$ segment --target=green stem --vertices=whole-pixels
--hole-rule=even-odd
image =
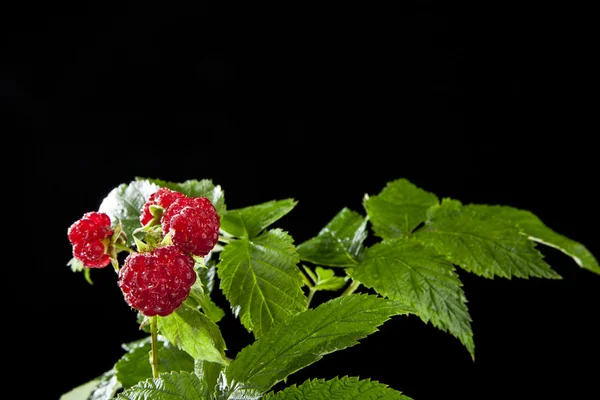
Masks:
[[[152,316],[151,319],[151,362],[153,378],[157,378],[159,373],[159,364],[157,344],[157,316]]]
[[[317,291],[312,288],[311,286],[309,289],[309,292],[307,298],[307,308],[309,308],[311,302],[315,292]]]
[[[355,291],[357,290],[361,283],[358,281],[352,280],[352,281],[350,284],[344,291],[341,295],[342,296],[350,295],[351,294]]]

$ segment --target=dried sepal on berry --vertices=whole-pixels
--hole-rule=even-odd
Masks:
[[[187,198],[184,194],[170,189],[166,187],[162,187],[150,195],[140,211],[140,222],[143,227],[160,224],[161,217],[163,212],[167,208],[176,200],[180,198]]]

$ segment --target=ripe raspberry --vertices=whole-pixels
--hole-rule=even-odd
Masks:
[[[154,205],[159,206],[165,209],[170,205],[177,199],[186,197],[185,195],[179,192],[170,189],[166,187],[161,187],[155,193],[150,194],[145,204],[143,205],[140,216],[140,221],[143,227],[150,222],[154,218],[150,210],[150,206]]]
[[[107,266],[110,262],[110,256],[108,255],[109,239],[113,234],[110,217],[107,214],[98,212],[87,212],[83,217],[72,224],[68,229],[68,238],[72,245],[73,256],[84,264],[85,267],[92,268],[102,268]]]
[[[125,260],[123,266],[119,271],[119,279],[118,284],[128,304],[148,317],[156,315],[167,316],[177,309],[188,296],[191,288],[197,278],[194,269],[194,261],[192,257],[183,253],[173,245],[157,248],[149,252],[129,254]]]
[[[214,247],[218,241],[220,222],[219,216],[215,208],[209,199],[205,197],[187,197],[174,201],[165,211],[161,219],[162,228],[165,235],[172,231],[172,243],[177,246],[186,253],[190,253],[197,256],[206,256]]]

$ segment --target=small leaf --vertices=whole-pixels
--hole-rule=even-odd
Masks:
[[[318,379],[308,380],[299,385],[292,385],[276,393],[269,393],[261,399],[266,400],[327,400],[331,399],[342,400],[352,400],[356,399],[373,400],[411,400],[409,397],[405,396],[399,391],[390,388],[386,385],[369,379],[360,379],[357,377],[345,377],[339,378],[334,378],[330,380]]]
[[[183,350],[197,360],[206,360],[226,364],[228,363],[224,353],[226,346],[218,326],[212,320],[195,308],[190,306],[184,302],[176,311],[165,317],[158,317],[158,326],[159,332],[180,349]]]
[[[441,205],[433,206],[428,212],[428,219],[423,227],[413,235],[420,240],[432,245],[452,262],[465,270],[486,278],[492,278],[496,276],[507,278],[515,277],[520,278],[538,277],[553,279],[562,279],[543,259],[543,255],[535,248],[534,243],[521,233],[517,227],[512,227],[503,222],[489,218],[472,208],[464,207],[458,200],[444,199]]]
[[[362,250],[364,240],[366,239],[368,233],[366,229],[367,223],[367,218],[347,208],[343,208],[316,236],[298,245],[297,250],[301,260],[306,261],[325,266],[340,267],[346,267],[356,265],[356,259]]]
[[[92,380],[80,385],[61,395],[60,400],[87,400],[91,394],[96,388],[100,382],[100,378],[95,378],[97,379]]]
[[[160,187],[166,187],[184,194],[189,197],[205,197],[209,199],[219,214],[226,212],[226,207],[224,197],[224,193],[221,186],[213,184],[212,180],[208,179],[196,180],[188,180],[179,183],[156,179],[140,178],[139,176],[136,180],[144,181],[148,181],[155,184]]]
[[[346,284],[346,280],[344,277],[336,276],[334,271],[330,269],[327,269],[317,266],[315,270],[317,277],[313,290],[322,290],[335,291],[340,289]]]
[[[217,270],[221,281],[220,286],[236,315],[240,317],[243,326],[257,338],[268,332],[273,326],[306,309],[306,297],[302,290],[302,282],[297,265],[299,260],[291,237],[279,229],[275,229],[265,232],[260,236],[252,240],[244,239],[238,239],[226,245],[221,255],[221,260],[217,266]]]
[[[449,332],[460,340],[474,358],[474,346],[471,319],[466,305],[467,301],[462,288],[462,284],[451,263],[434,249],[408,237],[403,237],[384,241],[373,246],[366,251],[359,265],[348,270],[349,275],[382,295],[399,301],[415,309],[418,315],[425,323],[430,322],[439,329]]]
[[[492,216],[519,227],[530,239],[538,243],[552,247],[571,257],[580,267],[600,275],[600,267],[597,260],[592,254],[584,245],[554,231],[547,226],[535,215],[532,212],[515,208],[509,206],[491,205],[469,205],[464,207],[472,209],[477,213]]]
[[[426,217],[426,213],[429,207],[438,203],[438,199],[436,195],[428,192],[418,187],[407,180],[403,178],[388,183],[386,186],[378,195],[366,197],[363,203],[372,226],[374,234],[384,239],[394,238],[409,234],[421,223],[425,221]]]
[[[256,205],[240,209],[230,210],[223,214],[221,220],[221,229],[226,232],[236,237],[252,239],[273,223],[281,218],[291,211],[297,203],[294,199],[290,199],[275,201],[275,200]]]
[[[118,394],[117,400],[189,400],[210,399],[207,389],[201,380],[197,376],[192,373],[186,372],[172,372],[161,374],[158,378],[146,380]]]
[[[133,231],[142,226],[139,219],[143,206],[150,194],[156,191],[159,187],[153,183],[146,181],[134,181],[129,184],[122,184],[112,190],[102,201],[98,211],[103,212],[110,216],[113,226],[121,220],[123,229],[127,236],[127,243],[131,247],[134,243]]]
[[[148,337],[127,345],[128,352],[119,359],[115,365],[116,373],[117,377],[123,388],[127,388],[133,386],[139,382],[147,379],[152,378],[152,370],[150,361],[151,349],[151,338]],[[157,346],[159,361],[159,372],[182,371],[182,370],[192,372],[194,369],[194,361],[188,353],[178,349],[170,343],[164,337],[159,336]]]
[[[228,384],[227,395],[232,399],[257,399],[275,384],[295,372],[321,359],[324,355],[356,345],[359,340],[377,331],[378,327],[394,315],[407,314],[409,310],[395,301],[368,294],[354,294],[335,298],[294,316],[240,351],[236,357],[225,370]]]
[[[194,373],[203,381],[205,386],[211,397],[209,398],[222,398],[223,390],[222,386],[224,379],[224,367],[222,364],[211,362],[204,360],[196,360],[195,364]]]
[[[203,289],[201,281],[197,279],[192,286],[190,293],[187,300],[185,301],[189,304],[193,303],[194,306],[198,307],[202,310],[205,315],[215,322],[219,322],[225,315],[225,311],[212,301],[209,295]]]

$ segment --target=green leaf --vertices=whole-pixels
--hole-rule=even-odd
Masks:
[[[409,234],[421,223],[425,221],[428,208],[438,203],[438,199],[436,195],[428,192],[420,188],[403,178],[390,182],[385,187],[378,195],[366,197],[363,203],[372,226],[374,234],[384,239],[394,238]]]
[[[180,349],[186,352],[196,360],[206,360],[226,364],[228,363],[224,353],[226,346],[218,326],[210,319],[196,308],[190,306],[184,302],[176,311],[165,317],[157,317],[158,327],[159,332]]]
[[[235,316],[239,316],[244,327],[257,338],[268,332],[273,326],[306,309],[306,297],[301,287],[303,283],[296,265],[299,261],[292,238],[280,229],[273,229],[252,240],[240,239],[227,244],[220,256],[221,260],[217,266],[221,289],[232,307]]]
[[[356,259],[360,253],[363,247],[363,243],[366,238],[368,233],[366,229],[367,223],[367,218],[347,208],[343,208],[316,236],[298,245],[297,250],[301,260],[306,261],[325,266],[342,267],[346,267],[356,265]]]
[[[194,373],[203,381],[205,386],[211,397],[210,398],[220,398],[223,393],[223,389],[221,386],[224,380],[224,367],[222,364],[211,362],[204,360],[196,360],[195,364]]]
[[[200,308],[206,316],[210,318],[213,322],[218,322],[225,316],[225,311],[212,301],[210,297],[204,290],[200,279],[197,279],[192,286],[188,297],[186,300],[187,303]]]
[[[348,270],[349,275],[380,294],[408,305],[416,310],[418,315],[425,323],[430,322],[436,327],[444,331],[449,332],[460,340],[474,358],[474,346],[471,319],[466,305],[467,301],[462,288],[462,284],[451,263],[434,249],[408,237],[382,241],[367,249],[359,265]]]
[[[600,275],[600,267],[596,258],[592,254],[584,245],[556,232],[543,223],[540,219],[530,211],[514,208],[509,206],[493,205],[469,205],[464,207],[472,209],[477,213],[492,216],[519,227],[530,239],[538,243],[552,247],[571,257],[580,267]]]
[[[95,390],[99,383],[101,378],[97,378],[87,382],[72,389],[68,392],[62,394],[59,400],[86,400],[90,397],[91,393]]]
[[[367,400],[411,400],[411,398],[405,396],[399,391],[389,388],[388,385],[367,379],[360,379],[357,377],[345,377],[339,378],[334,378],[330,380],[318,379],[308,380],[299,385],[292,385],[276,393],[269,393],[261,399],[266,400],[327,400],[331,399],[342,400],[352,400],[356,399]]]
[[[520,278],[538,277],[553,279],[562,279],[543,259],[543,255],[535,248],[535,243],[520,233],[519,228],[509,226],[504,222],[492,219],[476,209],[465,207],[457,200],[444,199],[441,205],[433,206],[428,212],[428,219],[423,227],[414,234],[419,240],[432,245],[452,262],[467,271],[486,278],[492,278],[496,276],[507,278],[515,277]]]
[[[112,190],[102,201],[98,211],[103,212],[109,215],[113,226],[122,221],[123,230],[127,236],[127,244],[132,247],[134,243],[133,231],[141,226],[139,218],[143,206],[150,194],[156,191],[159,187],[153,183],[146,181],[134,181],[129,184],[122,184]]]
[[[196,180],[197,179],[188,180],[181,182],[174,182],[157,179],[153,179],[138,177],[135,179],[148,181],[157,185],[160,187],[165,187],[180,192],[189,197],[206,197],[211,201],[219,214],[226,212],[226,206],[224,198],[224,193],[221,186],[213,184],[212,180],[208,179]]]
[[[234,398],[257,398],[268,390],[275,384],[295,372],[319,360],[325,355],[357,344],[359,340],[377,331],[378,327],[394,315],[407,314],[409,310],[395,301],[368,294],[352,294],[342,297],[338,297],[321,304],[313,309],[308,309],[276,327],[250,345],[242,349],[226,369],[228,386],[227,393]]]
[[[341,289],[346,283],[345,277],[335,276],[335,272],[331,269],[327,269],[317,266],[315,270],[316,274],[316,280],[312,290],[322,290],[335,291]]]
[[[294,199],[276,200],[275,200],[252,206],[240,209],[230,210],[223,214],[221,220],[221,229],[233,236],[252,239],[269,226],[290,212],[297,203]]]
[[[197,376],[192,373],[186,372],[172,372],[160,374],[158,378],[143,381],[119,394],[117,400],[189,400],[210,399],[207,389],[203,383]]]
[[[120,358],[115,365],[116,375],[123,388],[127,388],[133,386],[139,382],[147,379],[152,378],[152,370],[150,362],[151,344],[151,338],[147,337],[134,343],[130,343],[127,348],[127,353]],[[157,348],[159,359],[159,372],[182,371],[194,372],[194,360],[189,354],[175,347],[163,337],[159,336],[158,339]]]

